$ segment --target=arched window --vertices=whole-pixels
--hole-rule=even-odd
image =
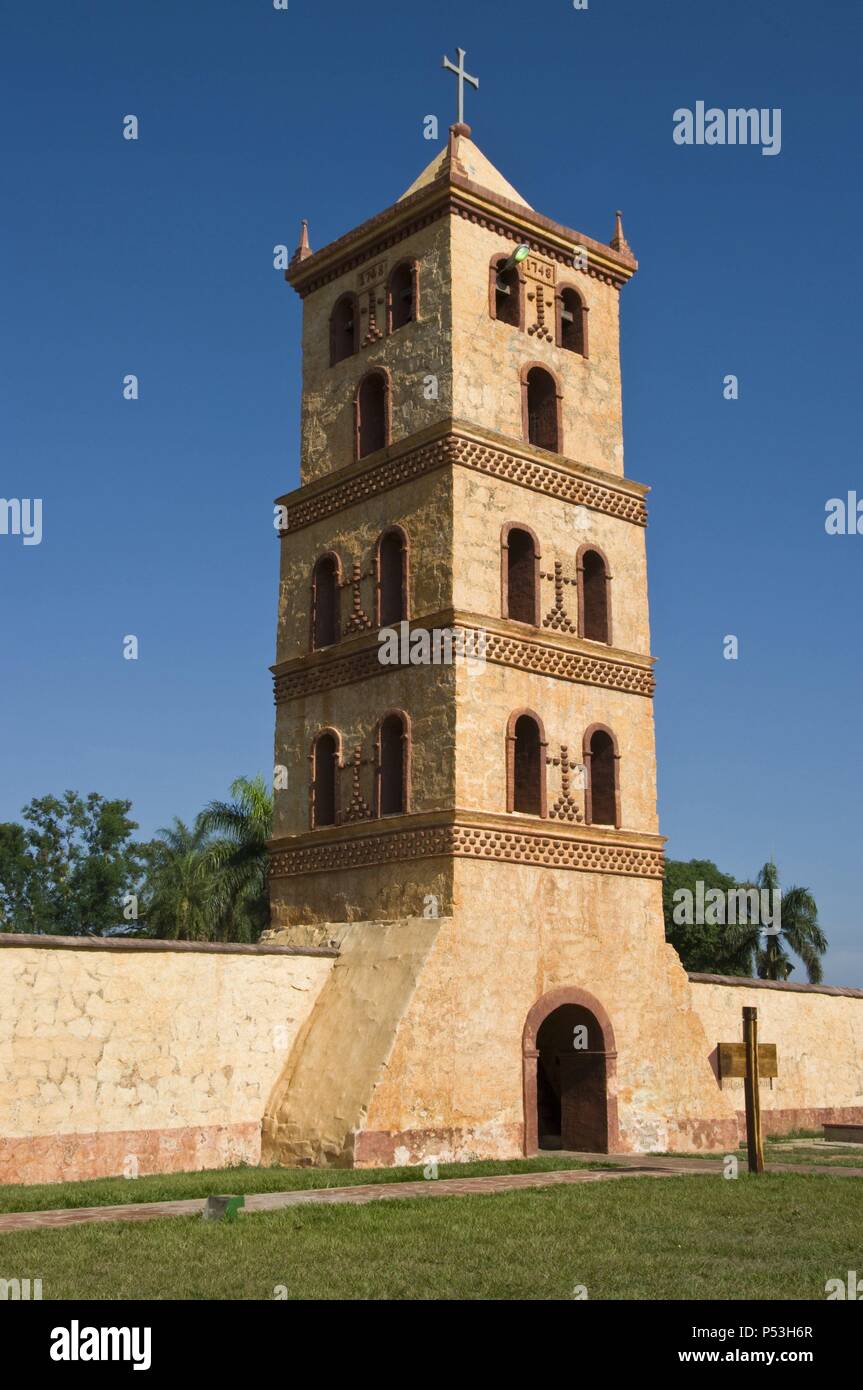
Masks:
[[[408,716],[402,711],[392,711],[383,717],[378,726],[376,741],[376,816],[382,816],[406,813],[409,809],[410,755],[410,729]]]
[[[375,562],[376,584],[376,626],[391,626],[409,618],[408,587],[408,537],[401,527],[393,527],[381,534],[377,542]]]
[[[517,265],[509,267],[506,271],[501,271],[507,260],[508,256],[497,256],[492,261],[490,266],[489,309],[491,317],[516,328],[523,327],[522,282]]]
[[[330,317],[330,364],[333,365],[355,354],[358,346],[358,329],[359,319],[356,295],[352,293],[346,293],[337,300]]]
[[[562,448],[560,421],[560,396],[555,378],[543,367],[536,365],[523,369],[522,382],[523,424],[525,437],[530,443],[555,452],[561,452]]]
[[[339,595],[341,576],[341,565],[338,557],[330,551],[317,560],[313,570],[311,608],[311,646],[314,651],[337,642],[340,634],[339,613]]]
[[[357,458],[361,458],[386,446],[389,442],[389,377],[383,369],[376,369],[364,376],[359,385],[355,403],[356,425],[356,446]]]
[[[619,827],[621,823],[619,795],[619,757],[615,738],[609,729],[601,725],[593,725],[585,732],[583,756],[587,771],[585,802],[586,822],[593,824]]]
[[[507,811],[544,817],[547,813],[546,782],[546,739],[541,721],[531,710],[521,710],[513,713],[508,720],[506,742],[507,764]]]
[[[502,554],[502,613],[504,617],[538,626],[540,622],[539,567],[540,558],[537,538],[530,528],[508,523],[503,529],[501,540]]]
[[[599,550],[586,546],[579,551],[577,559],[577,573],[580,635],[589,640],[611,644],[612,636],[610,590],[610,575],[605,557]]]
[[[572,287],[563,287],[557,292],[556,299],[557,344],[562,348],[587,357],[587,318],[588,310],[578,290]]]
[[[318,734],[313,744],[311,758],[311,824],[313,828],[334,825],[338,820],[337,777],[340,764],[340,740],[335,731],[325,730]]]
[[[418,318],[418,264],[414,262],[402,262],[394,268],[389,278],[388,293],[388,331],[393,332]]]

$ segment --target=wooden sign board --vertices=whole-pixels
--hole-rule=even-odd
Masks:
[[[720,1078],[744,1078],[746,1073],[746,1052],[744,1043],[718,1043]],[[760,1078],[770,1079],[778,1077],[778,1059],[776,1044],[758,1044],[758,1068]]]

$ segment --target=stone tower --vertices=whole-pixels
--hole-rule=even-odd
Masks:
[[[286,277],[304,301],[301,486],[284,497],[275,691],[278,789],[271,866],[273,922],[282,941],[340,943],[340,958],[270,1100],[264,1150],[273,1159],[366,1164],[519,1154],[557,1145],[587,1149],[687,1148],[737,1135],[732,1109],[715,1085],[702,1028],[689,1005],[689,983],[663,933],[645,548],[645,487],[624,476],[619,351],[619,296],[637,267],[618,218],[610,243],[597,242],[536,212],[485,158],[462,123],[451,128],[447,145],[395,204],[315,253],[305,227]]]

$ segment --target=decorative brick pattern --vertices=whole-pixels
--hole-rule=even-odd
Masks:
[[[378,659],[379,648],[375,646],[343,657],[338,657],[316,666],[297,669],[286,673],[274,675],[274,699],[277,704],[335,688],[398,668],[384,665]]]
[[[550,343],[554,341],[553,335],[546,325],[545,316],[545,308],[554,309],[554,301],[553,292],[546,300],[546,290],[543,284],[535,281],[533,289],[527,291],[527,300],[535,306],[536,321],[528,327],[527,332],[529,336],[535,335],[538,341],[546,340]]]
[[[547,762],[549,766],[561,767],[561,793],[556,799],[549,810],[549,818],[576,823],[583,823],[584,817],[572,792],[572,775],[574,770],[569,758],[568,745],[560,745],[560,757],[548,757]]]
[[[376,306],[376,289],[372,288],[368,293],[366,310],[364,312],[367,316],[368,321],[366,331],[361,342],[361,347],[365,348],[374,344],[384,336],[377,323]]]
[[[490,193],[456,171],[448,184],[436,190],[423,189],[369,219],[316,253],[292,264],[284,274],[301,298],[379,256],[442,217],[454,214],[514,242],[526,242],[535,253],[620,289],[638,268],[630,249],[600,243],[539,214],[530,211],[531,230],[525,228],[526,209]],[[492,199],[500,210],[495,214],[478,210],[470,199],[474,188],[487,204]],[[588,268],[584,269],[583,250],[588,252]],[[562,247],[560,239],[573,244]]]
[[[560,679],[638,694],[649,698],[654,694],[655,680],[652,669],[548,646],[515,636],[506,637],[486,632],[484,652],[485,659],[499,664],[550,676]],[[310,667],[274,675],[274,701],[278,704],[335,688],[401,668],[382,664],[378,659],[379,648],[375,646]],[[454,625],[454,632],[476,633],[481,630]]]
[[[291,533],[448,464],[460,464],[558,499],[572,502],[642,526],[647,524],[646,506],[641,498],[571,474],[536,460],[518,457],[499,448],[453,434],[372,466],[357,476],[337,483],[323,491],[289,506],[286,531]]]
[[[271,852],[269,873],[272,879],[316,872],[328,872],[402,860],[438,856],[451,856],[454,852],[454,827],[435,827],[430,829],[372,834],[361,838],[332,841],[326,844],[277,849]]]
[[[271,853],[270,876],[276,878],[319,872],[328,872],[427,857],[469,857],[577,870],[660,878],[663,872],[663,851],[634,846],[597,843],[520,830],[506,831],[462,825],[447,825],[410,830],[386,832],[321,844],[276,849]]]
[[[288,507],[287,533],[292,533],[354,505],[423,475],[451,461],[453,436],[448,437],[367,469],[357,476],[339,483],[316,495]]]
[[[346,823],[371,818],[371,809],[362,794],[360,784],[360,768],[368,763],[368,759],[363,758],[361,745],[356,745],[350,763],[342,765],[342,770],[350,768],[352,775],[352,784],[351,795],[342,818]]]
[[[610,267],[606,269],[589,260],[587,270],[583,270],[582,260],[573,249],[563,250],[552,242],[546,240],[540,235],[525,234],[522,228],[502,217],[480,213],[469,203],[462,203],[456,195],[449,211],[501,237],[511,237],[514,233],[517,240],[526,242],[533,251],[541,253],[557,263],[582,272],[618,289],[630,278],[632,271],[621,273]],[[578,244],[587,249],[589,258],[592,252],[591,238],[581,237]],[[486,196],[488,190],[481,190]]]
[[[353,250],[358,234],[373,225],[380,226],[391,220],[393,209],[386,209],[317,253],[320,259],[322,251],[331,252],[343,246],[351,248],[326,264],[325,268],[315,269],[313,274],[297,283],[298,275],[289,268],[285,273],[285,278],[303,300],[310,293],[341,277],[348,271],[364,265],[373,257],[389,249],[448,214],[449,210],[445,202],[431,209],[400,222],[395,226],[386,227],[372,243],[365,243]],[[423,194],[416,194],[415,198],[419,200]],[[297,267],[300,275],[303,267]]]
[[[545,616],[542,625],[548,628],[573,633],[578,633],[578,623],[573,623],[566,612],[564,598],[564,586],[568,584],[577,586],[577,579],[566,578],[563,574],[563,569],[561,561],[555,561],[553,572],[541,572],[540,578],[553,581],[554,585],[554,605]]]
[[[360,562],[353,561],[351,578],[343,582],[342,587],[350,586],[352,590],[352,606],[351,613],[344,630],[345,635],[349,636],[355,633],[370,630],[373,625],[371,620],[365,613],[362,607],[361,592],[361,581],[369,576],[362,573]]]
[[[563,500],[573,502],[640,525],[646,525],[647,515],[643,500],[567,473],[535,460],[516,457],[499,449],[456,436],[456,462],[538,492]]]
[[[490,661],[575,682],[595,685],[639,694],[648,697],[652,696],[656,681],[651,669],[547,646],[535,642],[488,633],[486,638],[485,657]]]

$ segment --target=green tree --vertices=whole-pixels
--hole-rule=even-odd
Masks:
[[[818,911],[814,897],[808,888],[793,886],[780,894],[781,929],[779,933],[766,933],[757,950],[756,965],[759,978],[780,981],[787,979],[795,967],[788,954],[789,949],[801,959],[806,969],[808,981],[816,985],[823,980],[822,957],[827,949],[828,941],[818,922]],[[777,866],[771,860],[762,866],[757,879],[757,888],[778,893],[780,888]]]
[[[12,822],[0,824],[0,930],[8,932],[24,932],[32,930],[33,910],[31,895],[34,885],[34,860],[28,852],[26,832],[22,824]]]
[[[171,827],[161,828],[147,849],[147,877],[143,913],[148,935],[161,938],[198,941],[213,939],[221,905],[216,872],[208,854],[207,836],[199,816],[192,828],[176,817]]]
[[[272,833],[273,796],[263,777],[259,775],[253,778],[239,777],[230,786],[231,801],[212,801],[199,817],[202,829],[212,837],[207,850],[208,858],[216,873],[219,886],[220,934],[223,938],[238,941],[256,941],[269,922],[268,864],[267,843]]]
[[[33,799],[23,810],[24,825],[8,823],[0,836],[0,911],[5,929],[56,934],[101,934],[126,924],[127,895],[138,891],[144,860],[143,847],[131,838],[138,825],[128,817],[132,802],[105,799],[95,792],[83,797],[69,790],[61,798],[50,796]]]
[[[731,931],[720,923],[680,923],[674,921],[674,893],[683,889],[689,890],[695,900],[697,884],[702,882],[705,894],[716,888],[724,893],[739,886],[734,878],[724,873],[711,861],[694,860],[686,861],[666,860],[663,887],[663,904],[666,939],[674,946],[686,971],[752,977],[755,945],[751,935]]]
[[[663,897],[666,937],[676,949],[688,971],[737,975],[780,981],[786,980],[795,968],[788,951],[801,957],[810,983],[819,983],[823,977],[821,959],[827,948],[827,939],[818,922],[817,905],[809,889],[793,886],[780,895],[780,932],[766,931],[764,922],[681,924],[674,921],[674,893],[681,888],[688,889],[695,898],[697,882],[702,881],[705,895],[715,887],[726,893],[731,889],[767,891],[772,894],[780,891],[778,869],[771,860],[764,864],[754,883],[739,883],[719,871],[711,861],[681,861],[667,860],[666,864]]]

